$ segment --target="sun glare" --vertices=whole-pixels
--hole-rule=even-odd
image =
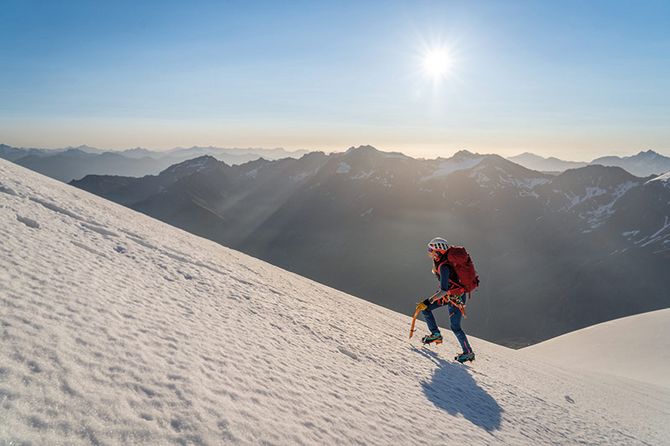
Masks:
[[[423,58],[423,68],[426,74],[434,80],[439,80],[445,77],[449,73],[452,63],[450,56],[447,50],[443,48],[435,48],[427,51]]]

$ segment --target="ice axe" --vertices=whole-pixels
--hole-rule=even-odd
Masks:
[[[428,308],[424,301],[422,301],[417,304],[412,320],[410,330],[409,338],[411,339],[415,331],[415,323],[418,316],[419,312]]]

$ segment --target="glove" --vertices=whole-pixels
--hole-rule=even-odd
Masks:
[[[426,298],[426,299],[422,301],[422,305],[423,303],[426,307],[428,306],[432,303],[430,298]]]

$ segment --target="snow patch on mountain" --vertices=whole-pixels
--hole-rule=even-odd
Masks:
[[[466,157],[459,159],[451,159],[441,162],[436,169],[430,175],[422,177],[419,181],[422,182],[428,181],[439,178],[445,177],[453,173],[453,172],[470,169],[478,165],[482,161],[483,157],[479,156],[475,156],[471,157]]]
[[[345,174],[350,172],[351,171],[351,167],[348,163],[342,162],[340,162],[337,168],[336,173],[341,174]]]
[[[617,201],[627,193],[631,189],[639,185],[639,183],[634,181],[627,181],[617,186],[611,194],[611,198],[609,202],[602,204],[595,209],[586,213],[586,217],[591,229],[594,229],[602,225],[608,218],[614,214],[614,210],[613,208]],[[604,195],[599,193],[598,195],[593,195],[595,196]]]
[[[392,187],[392,183],[388,180],[393,178],[393,175],[388,176],[390,177],[384,176],[377,176],[373,178],[374,181],[382,185],[386,188],[388,188]]]
[[[538,196],[533,189],[549,182],[549,178],[537,177],[525,177],[512,174],[502,167],[497,166],[477,165],[468,176],[474,179],[480,186],[496,190],[512,188],[518,189],[521,196]]]
[[[607,189],[602,188],[597,186],[595,187],[586,187],[585,192],[583,196],[581,194],[577,195],[572,194],[568,193],[566,195],[570,202],[570,204],[567,209],[570,209],[590,199],[603,195],[607,193]]]
[[[369,179],[375,172],[372,170],[368,171],[361,171],[351,177],[351,179],[360,180],[362,180]]]
[[[662,226],[654,233],[649,236],[642,239],[635,243],[643,243],[639,246],[645,247],[653,243],[657,242],[666,238],[670,236],[670,219],[666,215]]]
[[[409,318],[270,265],[2,160],[0,164],[0,184],[15,193],[0,193],[0,407],[0,443],[5,444],[385,444],[539,444],[572,443],[607,444],[664,444],[670,434],[665,414],[670,413],[670,389],[615,377],[599,377],[542,363],[517,352],[471,337],[478,359],[469,367],[452,362],[458,343],[450,336],[439,348],[421,348],[416,338],[408,342]]]
[[[520,190],[522,195],[531,195],[538,198],[538,194],[532,191],[537,187],[543,185],[549,182],[551,180],[544,178],[515,178],[511,177],[507,179],[503,179],[503,182],[508,184]]]
[[[614,213],[614,205],[629,191],[633,188],[639,186],[639,182],[629,180],[617,185],[616,187],[605,188],[597,186],[590,186],[585,188],[583,194],[564,193],[569,203],[561,210],[570,210],[575,208],[579,209],[579,216],[587,221],[588,227],[581,232],[587,233],[603,225]],[[593,206],[584,208],[589,201],[593,201]]]
[[[660,182],[664,184],[664,186],[670,188],[670,171],[669,171],[652,179],[647,181],[645,184],[649,184],[655,182]]]
[[[319,171],[317,170],[313,170],[315,171],[309,171],[301,172],[295,175],[290,176],[290,180],[293,182],[300,182],[312,177]]]

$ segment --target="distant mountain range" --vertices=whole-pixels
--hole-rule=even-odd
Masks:
[[[647,150],[636,155],[627,157],[609,156],[598,158],[592,161],[591,164],[598,164],[608,166],[615,166],[620,167],[638,176],[658,175],[670,171],[670,158],[657,153],[652,150]]]
[[[589,163],[581,162],[567,161],[552,157],[547,158],[527,152],[519,155],[506,158],[514,162],[530,169],[546,172],[562,172],[568,169],[583,167],[587,165],[597,165],[621,167],[634,175],[642,177],[661,174],[670,171],[670,158],[659,154],[650,149],[646,151],[642,151],[635,155],[626,157],[608,156],[595,159]]]
[[[667,274],[670,267],[670,176],[639,178],[620,168],[591,165],[553,175],[532,170],[496,155],[483,155],[462,151],[447,159],[420,160],[363,146],[339,154],[309,153],[298,159],[260,160],[231,166],[208,155],[173,165],[157,175],[140,178],[90,175],[72,184],[179,227],[398,311],[410,313],[417,301],[433,292],[436,285],[425,250],[426,241],[437,234],[469,248],[482,278],[482,285],[472,298],[467,324],[475,335],[511,346],[522,346],[617,317],[668,307]]]
[[[282,149],[265,149],[261,148],[241,149],[231,149],[212,147],[177,148],[166,151],[154,151],[142,148],[137,148],[121,151],[106,151],[88,146],[71,147],[60,149],[18,148],[0,144],[0,157],[56,179],[67,182],[84,177],[89,174],[100,174],[130,176],[140,176],[156,174],[173,164],[204,155],[210,155],[229,164],[242,164],[263,157],[271,160],[289,157],[299,157],[308,152],[303,150],[293,152]]]
[[[59,149],[17,148],[0,143],[0,157],[46,175],[66,182],[84,177],[89,174],[131,176],[155,175],[172,165],[190,159],[205,155],[209,155],[230,165],[241,164],[261,158],[272,160],[290,157],[298,158],[310,152],[305,150],[289,151],[279,148],[274,149],[254,148],[229,148],[205,147],[176,148],[164,151],[156,151],[138,147],[120,151],[108,151],[84,145]],[[547,158],[528,152],[506,159],[529,169],[549,173],[559,173],[569,169],[593,165],[615,166],[620,167],[634,175],[643,177],[660,174],[670,171],[670,158],[649,150],[630,157],[607,156],[596,159],[589,163],[562,160],[554,157]]]
[[[588,163],[582,162],[567,161],[559,159],[555,157],[550,157],[546,158],[526,151],[525,153],[507,158],[507,159],[530,169],[546,172],[562,172],[568,169],[575,168],[579,168],[588,165]]]

